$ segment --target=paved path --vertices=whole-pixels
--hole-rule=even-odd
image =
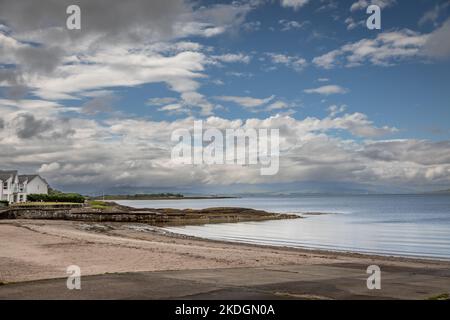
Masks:
[[[396,267],[382,267],[381,290],[368,290],[366,286],[366,265],[340,263],[323,265],[298,265],[262,267],[177,271],[140,272],[134,273],[110,274],[82,277],[80,290],[67,290],[66,279],[52,279],[4,285],[0,286],[0,299],[263,299],[406,299],[424,299],[445,293],[450,293],[450,272],[447,268],[435,269]]]

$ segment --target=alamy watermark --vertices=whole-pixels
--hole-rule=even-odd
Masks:
[[[66,13],[68,16],[66,20],[66,26],[68,30],[81,30],[81,8],[77,5],[69,5],[66,10]],[[377,5],[372,4],[367,7],[366,13],[370,15],[366,21],[366,25],[369,30],[381,30],[381,8]]]
[[[375,30],[373,29],[380,30],[381,28],[381,8],[377,5],[369,5],[366,11],[367,14],[371,14],[368,18],[366,22],[366,25],[369,30]]]
[[[67,7],[66,12],[69,15],[66,21],[66,26],[68,30],[80,30],[81,28],[81,8],[77,5],[71,5]]]
[[[371,265],[367,268],[366,273],[371,275],[367,278],[366,284],[368,289],[371,290],[375,290],[373,289],[380,290],[381,288],[381,270],[379,266],[375,265]]]
[[[67,267],[66,272],[69,275],[66,282],[67,289],[72,290],[81,290],[81,270],[79,266],[75,265],[71,265]]]
[[[203,120],[194,121],[192,130],[186,129],[178,129],[173,132],[171,136],[172,142],[178,142],[172,149],[171,158],[175,164],[192,165],[260,165],[260,174],[265,176],[276,175],[279,170],[279,130],[275,129],[259,128],[261,129],[249,128],[229,129],[221,130],[214,128],[203,129]]]

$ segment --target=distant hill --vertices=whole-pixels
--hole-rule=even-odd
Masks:
[[[219,196],[215,195],[203,196],[186,196],[182,194],[176,193],[157,193],[155,194],[133,194],[111,195],[104,195],[100,196],[90,197],[90,199],[95,200],[161,200],[182,199],[214,199],[235,198],[230,196]]]
[[[448,190],[441,190],[430,192],[433,194],[450,194],[450,189],[446,189]]]
[[[158,193],[154,194],[136,194],[130,195],[126,194],[122,195],[105,195],[93,197],[90,198],[97,200],[97,199],[110,200],[144,200],[165,199],[173,199],[184,198],[184,195],[180,194],[166,193]]]

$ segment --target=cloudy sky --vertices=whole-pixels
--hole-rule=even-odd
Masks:
[[[164,190],[253,191],[316,191],[324,187],[378,191],[417,191],[450,188],[450,1],[375,0],[382,9],[382,30],[368,30],[365,25],[368,0],[265,0],[222,2],[177,0],[147,1],[78,0],[74,1],[56,0],[30,1],[0,0],[0,169],[17,169],[25,173],[38,172],[57,188],[88,193],[114,188],[121,189],[144,187]],[[227,128],[279,128],[281,141],[280,170],[276,176],[260,176],[259,166],[184,166],[171,163],[171,133],[178,128],[191,128],[195,119],[204,119],[206,127]],[[81,30],[66,30],[66,7],[77,3],[81,9]]]

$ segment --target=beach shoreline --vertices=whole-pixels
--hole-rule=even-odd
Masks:
[[[262,248],[266,248],[303,251],[319,254],[337,254],[345,256],[361,256],[373,258],[382,258],[398,260],[399,261],[403,259],[406,261],[415,261],[419,262],[423,261],[440,262],[446,262],[450,263],[450,258],[402,254],[391,254],[379,252],[368,252],[352,250],[326,249],[304,246],[298,246],[278,245],[253,242],[248,242],[241,240],[236,240],[234,241],[230,239],[226,240],[203,237],[185,234],[169,230],[171,226],[166,227],[164,226],[158,226],[154,228],[163,230],[166,236],[170,237],[195,240],[213,242],[224,244],[231,244],[244,245]]]
[[[252,283],[251,274],[268,272],[267,270],[288,269],[302,279],[309,271],[322,278],[316,282],[324,282],[326,287],[349,276],[350,269],[355,268],[354,275],[358,280],[358,286],[363,284],[367,266],[375,264],[396,274],[397,283],[400,273],[406,284],[411,276],[420,276],[412,288],[403,290],[414,298],[422,299],[447,292],[450,285],[450,262],[446,261],[401,257],[371,255],[356,253],[257,245],[202,239],[169,233],[157,227],[134,223],[99,223],[74,221],[22,220],[0,220],[0,250],[2,257],[0,263],[0,298],[5,298],[9,291],[19,286],[33,286],[43,280],[56,279],[67,278],[66,269],[69,265],[80,265],[83,277],[97,279],[112,274],[122,275],[149,273],[153,275],[169,272],[194,274],[208,272],[226,273],[236,270],[246,270],[244,274],[232,273],[244,283]],[[330,278],[327,272],[334,269],[339,266],[345,274],[336,278]],[[423,281],[423,293],[412,292],[419,281]],[[278,278],[274,277],[274,281],[283,282],[284,277]],[[15,290],[22,293],[27,298],[26,291]],[[287,281],[292,284],[296,277]],[[294,286],[291,290],[301,289]],[[317,289],[311,289],[312,295]],[[156,298],[151,295],[146,298]],[[361,290],[368,290],[362,286]],[[326,297],[322,291],[321,296]]]

